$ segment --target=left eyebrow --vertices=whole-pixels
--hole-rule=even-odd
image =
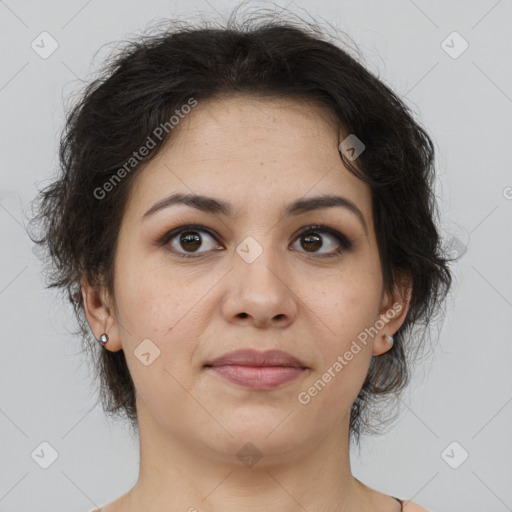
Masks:
[[[206,213],[218,214],[230,217],[234,217],[234,210],[231,204],[219,199],[202,195],[192,194],[175,193],[157,202],[143,215],[142,220],[146,219],[161,210],[179,204],[183,204]],[[357,216],[363,227],[366,234],[368,233],[367,226],[363,215],[360,209],[351,201],[345,197],[327,194],[309,198],[301,198],[294,201],[287,205],[284,211],[283,217],[286,218],[297,215],[316,210],[335,207],[341,207],[347,209]]]

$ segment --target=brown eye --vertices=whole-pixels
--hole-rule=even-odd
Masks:
[[[171,252],[183,257],[194,257],[215,250],[218,246],[214,237],[210,232],[199,226],[182,226],[166,234],[161,243],[166,246],[170,246]]]
[[[327,226],[321,225],[305,227],[299,234],[296,240],[300,242],[300,247],[307,253],[320,257],[333,257],[352,249],[352,242],[341,233]],[[324,247],[326,251],[319,252]]]
[[[221,249],[216,238],[207,227],[199,225],[186,225],[174,229],[165,234],[159,241],[159,245],[167,247],[169,251],[179,257],[190,258],[199,257]],[[295,243],[300,242],[301,251],[321,258],[334,257],[352,249],[352,243],[346,236],[334,229],[324,225],[306,226],[297,236]],[[327,250],[321,252],[323,248]]]
[[[301,236],[301,246],[309,252],[310,251],[315,251],[321,248],[323,244],[322,241],[321,237],[316,234],[311,235]]]
[[[201,237],[195,232],[186,232],[180,235],[179,241],[180,245],[187,250],[196,251],[200,246],[202,242]]]

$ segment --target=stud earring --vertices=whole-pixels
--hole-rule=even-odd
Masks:
[[[392,345],[393,345],[394,341],[394,340],[393,336],[389,335],[386,335],[386,338],[388,342]]]
[[[98,340],[103,346],[108,342],[109,338],[107,334],[105,333],[103,333]]]

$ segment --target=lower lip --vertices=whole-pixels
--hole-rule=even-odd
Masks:
[[[285,367],[281,366],[265,367],[256,367],[236,365],[221,365],[223,366],[209,367],[209,369],[218,375],[234,383],[256,390],[268,390],[293,380],[297,378],[304,373],[305,369],[296,367]]]

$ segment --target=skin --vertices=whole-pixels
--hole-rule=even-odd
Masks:
[[[233,96],[228,99],[200,102],[175,128],[164,149],[136,176],[123,218],[116,252],[114,297],[83,282],[82,288],[87,318],[96,337],[105,331],[110,336],[105,350],[124,350],[136,389],[140,440],[140,475],[133,489],[102,509],[108,512],[162,511],[257,512],[294,512],[298,510],[398,512],[401,506],[394,499],[359,482],[351,474],[348,442],[350,409],[363,384],[372,356],[377,357],[391,348],[384,335],[395,333],[405,319],[411,284],[405,281],[391,293],[385,293],[373,222],[370,187],[346,170],[338,154],[338,129],[321,105],[293,100]],[[304,361],[309,368],[297,379],[270,391],[255,391],[233,384],[204,369],[204,364],[225,353],[240,348],[281,349]],[[349,348],[357,335],[383,317],[397,302],[402,308],[362,349],[307,405],[300,404],[296,396],[309,388]],[[203,194],[230,202],[236,213],[233,218],[199,211],[187,205],[173,205],[141,221],[143,214],[157,202],[175,192]],[[280,211],[293,200],[324,194],[343,195],[361,209],[368,231],[349,209],[338,207],[322,209],[283,219]],[[308,249],[295,234],[300,228],[321,222],[342,233],[353,242],[353,248],[331,258],[322,258],[340,245],[329,233],[315,231],[323,242]],[[192,223],[211,228],[217,239],[200,230],[201,246],[181,244],[179,234],[164,247],[156,243],[169,230]],[[247,236],[253,237],[264,251],[250,264],[235,251]],[[133,352],[145,338],[160,350],[160,355],[146,367]],[[251,467],[244,465],[235,454],[250,441],[263,456]],[[171,252],[194,253],[198,258],[181,258]]]

